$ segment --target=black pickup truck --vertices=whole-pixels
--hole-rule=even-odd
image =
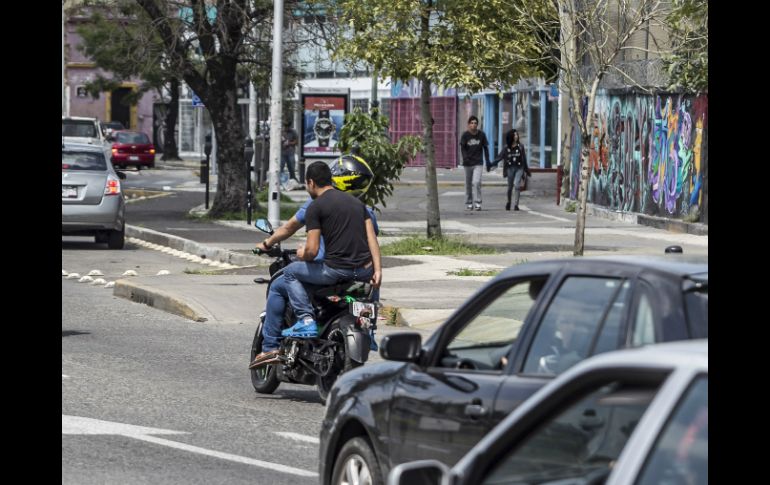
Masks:
[[[708,337],[708,262],[688,259],[678,253],[659,257],[628,256],[564,259],[529,263],[508,268],[471,296],[424,344],[418,333],[393,333],[382,340],[380,353],[387,361],[363,367],[342,375],[330,393],[320,437],[319,473],[323,484],[356,483],[356,478],[382,484],[393,466],[412,460],[435,459],[451,466],[516,407],[556,375],[589,356],[621,348],[634,347],[652,343]]]

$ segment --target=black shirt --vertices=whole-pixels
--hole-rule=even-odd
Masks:
[[[482,157],[485,153],[487,162],[489,160],[488,143],[487,138],[484,132],[479,130],[474,134],[470,133],[470,131],[466,131],[461,137],[460,143],[463,162],[463,166],[472,166],[482,164],[483,159]]]
[[[307,210],[305,215],[307,230],[320,229],[324,240],[326,253],[324,262],[329,266],[335,268],[357,268],[365,265],[372,260],[368,245],[365,224],[365,220],[370,218],[365,206],[360,200],[346,193],[334,189],[326,191],[314,200]]]

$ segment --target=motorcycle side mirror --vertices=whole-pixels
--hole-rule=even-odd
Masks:
[[[273,234],[273,229],[270,223],[267,219],[257,219],[255,222],[255,227],[264,232],[271,234]]]

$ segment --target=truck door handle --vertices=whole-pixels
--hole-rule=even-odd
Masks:
[[[479,418],[487,414],[487,409],[479,403],[470,404],[465,406],[464,413],[468,416],[472,418]]]

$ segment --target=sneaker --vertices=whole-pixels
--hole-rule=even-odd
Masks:
[[[520,210],[518,205],[515,205],[514,207],[514,211],[518,211]]]
[[[249,366],[250,369],[252,369],[278,361],[280,350],[276,349],[271,351],[263,352],[256,356],[255,358]]]
[[[472,204],[466,204],[466,210],[472,210],[473,208]]]
[[[307,318],[298,322],[290,328],[282,331],[282,335],[285,337],[302,338],[317,338],[319,334],[316,321],[310,318]]]
[[[476,204],[474,208],[477,211],[481,211],[481,204]]]
[[[511,207],[511,206],[510,202],[507,202],[505,206],[505,210],[509,211]]]

